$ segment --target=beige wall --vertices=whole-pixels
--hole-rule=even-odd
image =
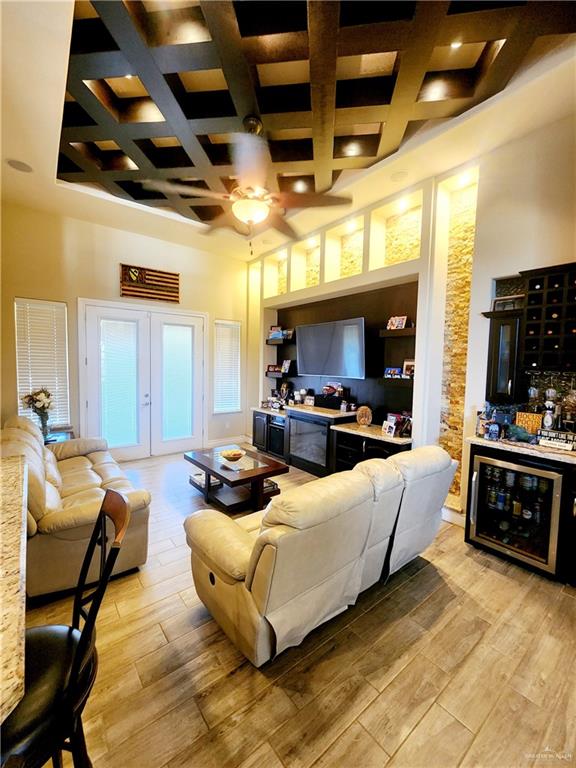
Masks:
[[[4,205],[2,216],[2,420],[15,411],[17,406],[14,337],[13,298],[20,297],[65,301],[68,307],[68,320],[70,368],[71,411],[73,425],[78,430],[78,374],[77,297],[111,300],[119,300],[119,264],[123,262],[181,273],[181,302],[178,308],[208,313],[210,330],[209,356],[212,356],[212,326],[214,319],[233,319],[243,322],[243,344],[246,345],[246,265],[236,259],[113,228],[17,206]],[[214,440],[223,437],[244,435],[246,413],[212,416],[211,358],[208,363],[209,381],[206,440]],[[157,309],[172,306],[165,303],[123,299],[133,305],[153,306]],[[243,386],[243,407],[245,407],[245,386]],[[247,378],[243,370],[243,384]]]
[[[480,162],[475,249],[472,273],[466,391],[466,417],[464,436],[474,434],[477,410],[484,402],[487,365],[489,322],[481,313],[490,309],[494,279],[514,275],[520,271],[573,261],[576,257],[576,151],[576,127],[573,115],[507,144],[482,157]]]

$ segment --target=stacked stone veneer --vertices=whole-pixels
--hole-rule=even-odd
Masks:
[[[305,283],[306,287],[311,287],[319,285],[320,281],[320,248],[317,246],[305,251],[305,267],[306,271],[305,278]]]
[[[396,264],[419,258],[420,254],[422,208],[418,207],[387,218],[385,224],[385,266]]]
[[[451,490],[457,496],[460,492],[466,370],[471,280],[474,245],[477,185],[454,191],[450,197],[450,207],[447,262],[446,311],[444,338],[440,439],[440,443],[459,464]]]
[[[344,278],[362,273],[363,261],[363,230],[361,229],[353,233],[341,237],[340,268],[340,277]]]

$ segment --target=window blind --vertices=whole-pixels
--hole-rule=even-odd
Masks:
[[[70,420],[68,373],[67,320],[67,308],[65,303],[16,298],[15,304],[16,348],[18,404],[18,413],[30,418],[39,425],[39,419],[32,411],[23,405],[21,397],[45,386],[52,395],[53,407],[49,414],[50,427],[69,426]]]
[[[241,411],[240,380],[240,323],[233,321],[222,321],[216,320],[214,328],[215,343],[214,366],[214,413],[224,413]]]

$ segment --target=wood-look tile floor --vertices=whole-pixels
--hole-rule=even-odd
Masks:
[[[445,524],[429,549],[390,580],[363,593],[355,606],[316,630],[301,644],[258,670],[244,659],[219,629],[195,594],[182,522],[189,513],[204,506],[201,495],[186,482],[189,468],[180,456],[147,459],[123,465],[133,482],[152,491],[149,558],[144,568],[111,582],[98,621],[99,675],[83,718],[94,768],[374,768],[449,768],[453,766],[495,768],[576,764],[576,590],[552,582],[464,544],[462,528]],[[68,598],[28,610],[28,625],[69,621],[72,600]],[[314,478],[293,468],[278,480],[283,490]]]

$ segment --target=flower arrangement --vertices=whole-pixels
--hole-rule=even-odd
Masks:
[[[39,418],[42,432],[45,438],[48,436],[48,413],[53,407],[52,395],[47,388],[43,387],[27,395],[22,396],[21,400],[26,407],[31,409]]]

